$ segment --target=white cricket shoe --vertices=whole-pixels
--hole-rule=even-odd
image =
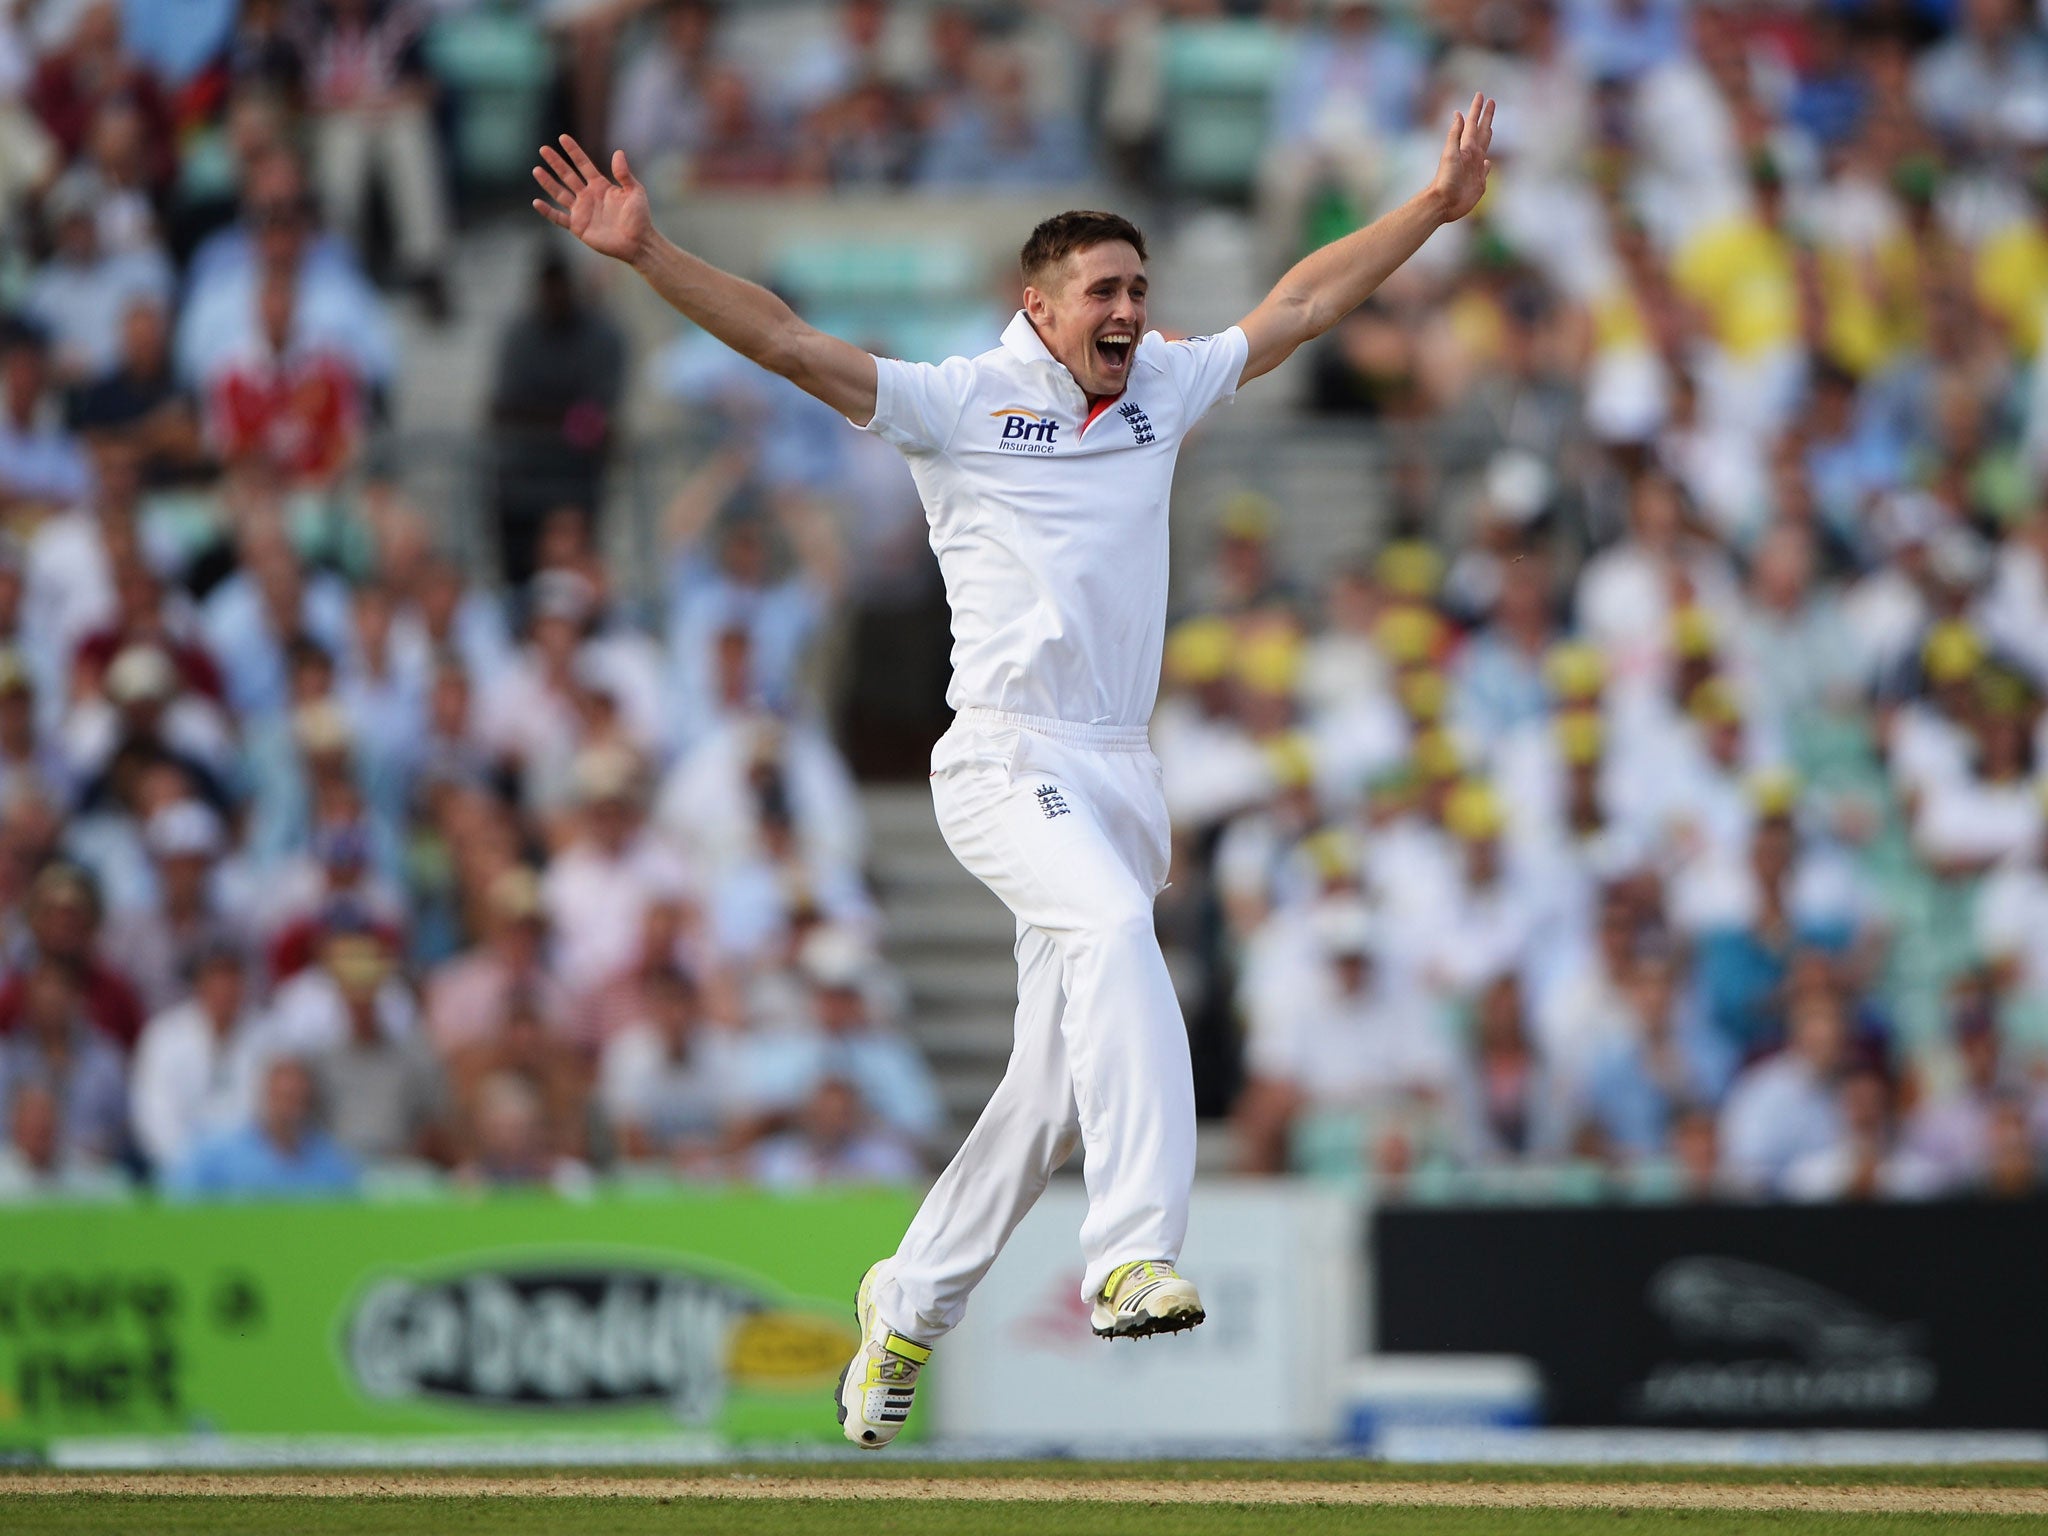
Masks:
[[[878,1322],[872,1297],[879,1263],[867,1270],[857,1293],[855,1313],[862,1340],[860,1348],[841,1375],[836,1396],[838,1418],[847,1440],[864,1449],[881,1449],[893,1441],[906,1423],[914,1400],[917,1380],[933,1349],[898,1335]]]
[[[1092,1309],[1091,1325],[1097,1336],[1107,1339],[1145,1337],[1188,1330],[1203,1322],[1206,1314],[1195,1286],[1164,1261],[1136,1261],[1113,1270]]]

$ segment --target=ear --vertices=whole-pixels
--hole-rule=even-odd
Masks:
[[[1027,315],[1035,322],[1042,321],[1050,311],[1047,295],[1038,287],[1027,284],[1023,290],[1022,305]]]

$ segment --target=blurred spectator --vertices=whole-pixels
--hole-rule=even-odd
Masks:
[[[620,1156],[637,1161],[662,1160],[685,1172],[711,1172],[743,1105],[742,1042],[705,1019],[697,986],[683,972],[665,968],[648,977],[641,989],[646,1012],[613,1032],[604,1045],[599,1068],[598,1100],[618,1141]]]
[[[1881,1059],[1867,1052],[1853,1058],[1839,1086],[1841,1137],[1835,1144],[1803,1154],[1783,1172],[1782,1191],[1795,1199],[1817,1200],[1926,1198],[1939,1190],[1940,1171],[1911,1149],[1898,1144],[1894,1085]]]
[[[1340,898],[1322,903],[1286,930],[1265,934],[1261,952],[1248,959],[1244,975],[1248,1082],[1237,1112],[1242,1162],[1249,1172],[1278,1172],[1285,1168],[1289,1131],[1308,1108],[1358,1106],[1394,1122],[1435,1121],[1458,1076],[1456,1059],[1424,995],[1388,972],[1382,926],[1362,901]]]
[[[268,1040],[269,1021],[254,1006],[245,957],[227,946],[204,948],[190,960],[188,998],[151,1018],[137,1043],[129,1080],[130,1110],[136,1147],[160,1177],[180,1166],[198,1143],[241,1127],[254,1115]]]
[[[20,997],[18,1023],[0,1043],[0,1103],[9,1103],[26,1084],[45,1086],[56,1101],[60,1160],[113,1161],[126,1151],[128,1115],[122,1059],[117,1045],[90,1020],[78,974],[65,962],[48,957],[39,959],[14,978]]]
[[[433,88],[423,56],[424,17],[409,0],[314,0],[308,11],[310,30],[305,48],[308,104],[312,114],[314,159],[327,215],[359,246],[364,209],[371,186],[379,187],[391,213],[401,270],[426,296],[430,313],[444,313],[447,301],[442,264],[449,238],[449,216],[439,142],[431,117]]]
[[[617,748],[599,748],[585,754],[575,765],[576,831],[554,859],[542,883],[542,903],[556,938],[556,976],[572,996],[591,990],[625,968],[636,956],[647,908],[655,902],[688,894],[691,876],[683,861],[643,824],[641,766],[631,755]]]
[[[122,361],[122,324],[131,306],[168,303],[173,281],[169,263],[153,245],[121,250],[103,250],[96,213],[105,191],[88,171],[72,171],[59,181],[44,199],[43,210],[54,231],[52,258],[38,273],[26,296],[25,311],[51,340],[53,373],[58,383],[72,387],[111,372]]]
[[[604,505],[604,477],[624,375],[624,337],[609,317],[581,298],[567,262],[552,248],[537,267],[533,305],[510,323],[500,342],[491,408],[495,431],[496,502],[499,548],[508,582],[524,584],[536,568],[535,546],[544,515],[559,507],[575,508],[591,523]]]
[[[356,1160],[372,1164],[412,1158],[446,1161],[446,1092],[440,1065],[413,1023],[407,1000],[390,980],[391,957],[385,943],[369,934],[338,932],[328,938],[322,964],[279,991],[279,1034],[291,1048],[305,1052],[328,1115],[329,1129],[339,1145]],[[312,986],[325,973],[341,1005],[344,1034],[315,1045],[327,1031],[316,1026]]]
[[[91,469],[81,445],[65,428],[51,378],[48,339],[40,330],[15,318],[0,323],[0,510],[14,514],[52,512],[85,501],[91,493]]]
[[[30,1079],[11,1086],[12,1099],[0,1100],[0,1113],[4,1113],[5,1137],[0,1143],[0,1204],[43,1198],[67,1200],[118,1198],[127,1191],[126,1179],[111,1166],[69,1142],[63,1131],[61,1097],[50,1085]]]
[[[829,1078],[818,1085],[801,1107],[793,1128],[762,1141],[752,1152],[748,1170],[763,1187],[776,1190],[798,1190],[833,1184],[903,1184],[915,1180],[921,1172],[919,1158],[903,1136],[873,1122],[873,1107],[852,1083]]]
[[[562,1193],[575,1193],[587,1184],[587,1170],[577,1161],[556,1153],[544,1112],[542,1095],[524,1078],[512,1072],[496,1072],[484,1078],[479,1086],[473,1111],[474,1134],[471,1154],[458,1173],[466,1182],[489,1187],[549,1186]]]
[[[569,1026],[569,1000],[549,968],[548,926],[538,877],[524,866],[507,869],[492,882],[486,895],[484,935],[481,944],[440,966],[427,982],[425,1030],[435,1052],[447,1060],[473,1044],[489,1044],[503,1032],[515,1005],[535,1011],[549,1035],[561,1035]]]
[[[1787,1193],[1786,1176],[1802,1159],[1838,1151],[1851,1144],[1840,1089],[1850,1050],[1847,1021],[1840,1002],[1827,991],[1808,992],[1790,1012],[1786,1047],[1740,1073],[1730,1089],[1721,1116],[1721,1151],[1728,1177],[1742,1190],[1758,1194]],[[1867,1138],[1880,1127],[1866,1085],[1855,1134]]]
[[[1005,49],[989,48],[979,57],[976,75],[978,88],[971,103],[964,103],[936,127],[917,169],[917,179],[924,185],[1054,185],[1083,179],[1090,169],[1077,124],[1069,117],[1039,114],[1030,100],[1029,83],[1023,59]]]
[[[654,6],[655,30],[651,45],[640,50],[621,69],[610,125],[609,141],[627,153],[643,177],[665,178],[665,168],[676,159],[686,164],[705,137],[705,85],[714,58],[713,39],[718,10],[709,0],[661,0]]]
[[[1676,956],[1665,947],[1650,947],[1637,953],[1622,983],[1627,1003],[1627,1035],[1608,1035],[1588,1065],[1584,1087],[1585,1107],[1605,1142],[1619,1157],[1631,1160],[1655,1159],[1674,1144],[1676,1126],[1691,1109],[1718,1104],[1734,1072],[1735,1054],[1729,1043],[1712,1028],[1697,994],[1688,989]]]
[[[880,1020],[870,992],[879,983],[877,958],[859,935],[830,925],[817,927],[804,938],[796,958],[809,992],[808,1016],[801,1027],[760,1032],[744,1042],[744,1062],[751,1107],[769,1112],[800,1112],[830,1082],[846,1083],[863,1109],[859,1118],[878,1122],[907,1151],[934,1145],[945,1115],[935,1079],[913,1041]]]
[[[307,1064],[289,1054],[271,1061],[263,1071],[255,1114],[243,1125],[200,1141],[167,1180],[166,1193],[177,1199],[332,1197],[352,1193],[360,1182],[356,1163],[321,1127],[315,1080]]]
[[[75,864],[51,863],[39,870],[27,892],[24,917],[34,960],[65,973],[65,985],[74,990],[85,1021],[123,1051],[134,1045],[145,1021],[144,1006],[130,979],[104,957],[98,940],[102,913],[99,895],[89,876]],[[28,1012],[28,978],[19,970],[0,986],[0,1036],[22,1029]]]

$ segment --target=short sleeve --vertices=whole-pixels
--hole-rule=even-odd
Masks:
[[[1233,398],[1248,358],[1249,342],[1240,326],[1219,333],[1166,342],[1162,348],[1163,366],[1174,381],[1185,403],[1187,424],[1192,425],[1216,405]]]
[[[960,356],[938,364],[913,363],[877,357],[877,410],[865,427],[904,452],[934,452],[944,448],[964,410],[975,380],[975,363]]]

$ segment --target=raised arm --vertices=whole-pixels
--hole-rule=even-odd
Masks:
[[[1489,156],[1495,101],[1476,94],[1468,110],[1455,112],[1436,174],[1427,188],[1364,229],[1314,251],[1294,266],[1241,324],[1250,345],[1240,382],[1247,382],[1274,369],[1304,343],[1324,333],[1369,296],[1389,276],[1416,252],[1436,229],[1468,214],[1484,192],[1490,165]]]
[[[534,209],[596,251],[629,264],[673,308],[750,360],[788,379],[854,421],[865,425],[874,416],[877,400],[877,373],[872,356],[805,323],[779,298],[761,286],[732,275],[680,249],[655,229],[645,188],[631,172],[624,150],[614,151],[609,178],[570,135],[562,135],[559,149],[542,145],[533,175],[547,197],[533,199]]]

